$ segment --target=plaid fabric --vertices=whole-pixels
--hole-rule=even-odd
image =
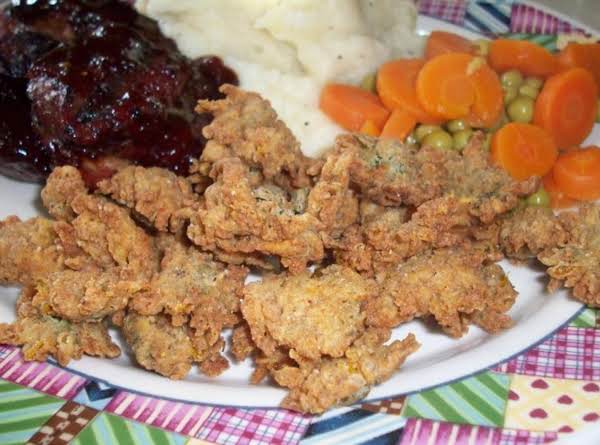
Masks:
[[[69,401],[55,414],[46,423],[28,442],[28,444],[61,445],[70,443],[88,424],[96,415],[98,411],[97,410]]]
[[[600,331],[592,328],[565,327],[552,337],[536,347],[513,359],[498,366],[494,369],[500,372],[568,379],[591,380],[600,380],[600,335]]]
[[[511,16],[511,32],[518,33],[543,34],[553,34],[577,32],[584,33],[581,29],[575,27],[570,23],[562,20],[552,15],[530,6],[523,4],[513,4]]]
[[[468,1],[466,0],[421,0],[419,3],[419,13],[425,15],[453,23],[459,25],[463,25],[466,13]]]
[[[269,444],[290,444],[298,442],[304,434],[310,423],[310,417],[284,410],[247,410],[232,408],[217,408],[206,421],[197,437],[212,442],[220,444],[250,445]]]
[[[506,429],[501,431],[500,441],[498,445],[535,445],[549,443],[554,441],[558,438],[558,434],[554,432],[535,432],[520,430],[510,430]]]

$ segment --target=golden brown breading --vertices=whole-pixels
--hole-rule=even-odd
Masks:
[[[11,216],[0,222],[0,284],[18,284],[25,285],[32,284],[54,272],[64,268],[64,257],[55,228],[55,222],[39,217],[33,218],[23,222],[17,216]]]
[[[365,328],[365,315],[361,307],[367,300],[374,297],[376,290],[375,283],[362,277],[351,269],[333,265],[317,272],[312,276],[308,271],[292,276],[268,276],[260,282],[252,283],[246,286],[242,303],[242,313],[251,330],[254,342],[267,355],[273,354],[280,345],[292,349],[301,356],[315,360],[324,355],[340,358],[356,338],[361,335]]]
[[[80,194],[73,199],[71,205],[77,216],[71,223],[73,227],[77,245],[101,267],[108,268],[116,266],[120,267],[121,278],[129,280],[136,279],[149,279],[158,268],[158,254],[153,238],[149,235],[132,220],[127,210],[99,196]]]
[[[51,216],[60,221],[70,221],[76,216],[70,204],[77,195],[87,193],[87,188],[79,170],[71,166],[62,166],[54,169],[49,176],[45,186],[41,192],[42,201]]]
[[[193,192],[191,184],[184,178],[180,177],[165,169],[157,168],[147,168],[136,166],[128,166],[118,172],[109,179],[102,181],[97,185],[99,193],[111,196],[115,201],[132,209],[144,218],[159,231],[166,231],[177,232],[181,230],[186,215],[198,206],[199,196]]]
[[[130,298],[143,289],[145,283],[138,281],[128,281],[120,280],[117,268],[105,271],[95,268],[78,271],[68,269],[51,274],[38,282],[35,287],[35,292],[31,304],[42,314],[61,318],[72,322],[99,321],[117,312],[126,308]]]
[[[236,360],[241,361],[249,357],[257,351],[257,347],[252,338],[251,332],[248,324],[244,321],[233,329],[231,340],[231,351]]]
[[[133,350],[137,363],[143,367],[173,379],[182,379],[187,375],[195,358],[195,351],[186,326],[173,326],[165,315],[148,316],[140,315],[130,311],[125,317],[122,328],[126,340]]]
[[[362,196],[382,205],[398,205],[402,204],[417,205],[439,196],[443,193],[447,175],[445,164],[451,152],[425,147],[421,149],[415,146],[401,143],[392,139],[377,139],[363,135],[341,135],[336,138],[336,143],[332,156],[352,156],[350,171],[351,182],[360,190]]]
[[[523,260],[534,257],[544,250],[562,245],[567,241],[568,234],[561,224],[558,218],[551,209],[542,207],[532,207],[528,206],[515,210],[500,220],[498,224],[498,242],[503,253],[510,259]]]
[[[403,341],[395,341],[388,345],[383,345],[389,338],[389,331],[384,329],[369,329],[346,350],[344,356],[339,358],[325,358],[317,362],[301,361],[299,366],[286,365],[272,371],[272,375],[279,384],[291,390],[280,405],[285,408],[307,413],[318,414],[336,406],[352,404],[366,396],[372,386],[387,380],[402,364],[409,355],[418,349],[419,345],[411,333]]]
[[[106,327],[103,323],[75,323],[48,316],[39,315],[31,305],[31,299],[34,294],[33,288],[27,287],[22,290],[18,305],[18,316],[16,321],[10,324],[0,324],[0,343],[22,346],[25,360],[45,361],[49,356],[54,357],[62,366],[66,366],[72,359],[78,360],[84,355],[112,358],[120,355],[120,348],[112,342]]]
[[[505,313],[512,305],[516,297],[516,293],[500,267],[494,264],[485,265],[486,255],[479,250],[459,248],[448,248],[424,253],[411,258],[398,266],[396,270],[391,270],[379,278],[381,282],[381,292],[378,298],[367,303],[368,321],[371,326],[391,328],[417,317],[432,315],[445,332],[454,337],[460,337],[466,332],[470,323],[476,323],[491,333],[510,326],[511,320]]]
[[[554,291],[562,285],[568,288],[572,288],[572,293],[575,298],[593,307],[600,307],[600,204],[585,204],[576,212],[566,212],[559,215],[560,223],[568,233],[568,240],[564,245],[549,248],[539,253],[538,258],[544,265],[548,266],[547,273],[550,277],[549,291]]]
[[[205,191],[204,204],[192,218],[187,233],[189,238],[202,249],[216,252],[218,257],[224,261],[228,257],[218,255],[219,249],[226,254],[273,255],[279,256],[283,265],[295,273],[303,271],[309,262],[321,260],[324,256],[323,244],[319,235],[320,223],[314,216],[307,213],[296,214],[293,202],[284,190],[272,184],[266,183],[253,188],[248,177],[248,168],[238,158],[228,158],[216,163],[210,175],[217,181]]]
[[[307,187],[311,185],[310,175],[314,176],[318,171],[321,162],[306,158],[300,150],[300,145],[286,125],[279,119],[267,100],[261,98],[258,94],[244,91],[232,85],[224,85],[219,89],[226,95],[225,99],[214,101],[199,101],[196,111],[200,113],[211,113],[214,117],[213,122],[203,129],[203,134],[208,140],[200,159],[198,171],[208,177],[213,164],[219,160],[230,157],[238,157],[250,167],[260,169],[266,180],[286,189]]]
[[[504,170],[491,164],[489,153],[483,146],[484,137],[482,133],[476,133],[462,153],[462,156],[449,157],[445,165],[448,175],[444,193],[456,197],[459,202],[467,207],[470,214],[486,224],[493,222],[496,217],[516,207],[519,202],[519,198],[529,195],[537,190],[540,178],[532,177],[524,181],[516,181]]]

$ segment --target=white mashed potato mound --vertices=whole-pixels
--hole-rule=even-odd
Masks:
[[[417,11],[413,0],[138,0],[136,5],[141,12],[158,20],[164,33],[174,39],[185,54],[191,57],[213,54],[221,56],[238,74],[241,87],[259,93],[270,101],[273,107],[299,140],[306,155],[316,157],[333,144],[334,138],[342,130],[318,109],[320,91],[327,82],[357,83],[367,74],[375,71],[383,62],[392,58],[412,56],[422,51],[423,41],[414,33]]]

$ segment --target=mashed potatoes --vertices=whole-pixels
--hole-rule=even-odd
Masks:
[[[335,135],[342,130],[317,109],[320,89],[327,82],[358,83],[363,76],[376,70],[381,63],[391,58],[412,55],[421,51],[421,41],[414,33],[416,12],[413,0],[177,0],[138,0],[137,5],[140,11],[158,20],[164,33],[175,39],[183,52],[192,57],[208,54],[220,55],[238,73],[242,87],[259,93],[270,100],[274,108],[302,143],[303,151],[310,156],[316,156],[332,144]]]

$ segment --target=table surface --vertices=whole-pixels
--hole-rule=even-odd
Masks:
[[[535,2],[545,6],[550,7],[570,17],[577,19],[586,25],[600,31],[600,0],[535,0]]]

